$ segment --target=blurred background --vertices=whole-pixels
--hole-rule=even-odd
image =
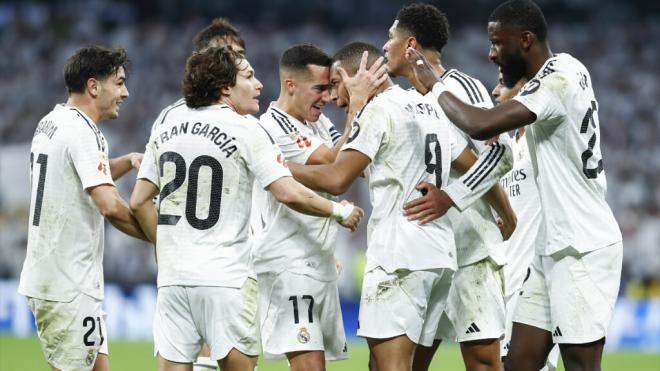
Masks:
[[[29,144],[39,119],[67,98],[62,75],[64,61],[78,48],[91,44],[126,48],[133,63],[127,84],[131,95],[122,106],[119,119],[100,124],[110,146],[111,158],[132,151],[143,151],[153,121],[161,109],[180,98],[184,62],[192,49],[191,38],[215,17],[226,17],[238,28],[247,44],[247,55],[264,87],[261,102],[262,113],[279,92],[277,65],[281,53],[294,43],[311,42],[323,48],[331,55],[347,42],[361,40],[381,47],[386,40],[387,31],[403,2],[382,0],[351,1],[347,0],[268,0],[213,1],[193,0],[133,1],[92,0],[88,1],[0,1],[0,333],[28,336],[35,330],[24,298],[15,293],[26,250],[29,201]],[[607,344],[608,349],[630,349],[660,352],[660,108],[660,47],[660,1],[538,0],[549,22],[549,36],[553,52],[567,52],[581,60],[590,71],[599,106],[603,156],[608,182],[608,199],[624,234],[624,263],[620,296]],[[156,266],[152,247],[121,234],[107,225],[105,246],[106,308],[112,338],[150,339],[155,293]],[[459,69],[483,81],[490,90],[496,84],[497,68],[487,58],[489,46],[486,31],[487,18],[498,2],[483,0],[433,2],[449,16],[452,35],[442,57],[445,67]],[[339,279],[348,336],[354,336],[366,238],[366,225],[355,234],[341,233],[336,252],[345,267]],[[369,200],[365,182],[360,179],[345,196],[369,210]],[[129,197],[136,175],[132,172],[117,183],[125,199]],[[326,113],[341,131],[344,120],[343,112],[328,106]]]

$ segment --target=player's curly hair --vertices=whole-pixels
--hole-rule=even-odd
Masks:
[[[225,18],[215,18],[210,25],[198,32],[193,39],[193,44],[196,51],[202,50],[208,47],[212,40],[217,38],[221,38],[225,40],[227,44],[234,42],[239,45],[245,50],[246,48],[244,40],[241,37],[237,29]]]
[[[488,19],[489,22],[498,22],[503,25],[513,26],[523,31],[530,31],[535,34],[538,40],[542,42],[546,41],[547,37],[547,24],[543,13],[539,6],[530,0],[509,0],[499,5],[491,14]]]
[[[185,70],[182,89],[187,106],[193,108],[205,107],[216,103],[222,98],[222,89],[234,86],[239,69],[238,65],[244,57],[232,49],[228,46],[206,48],[201,51],[196,51],[187,59]]]
[[[416,38],[418,43],[424,48],[432,48],[440,52],[447,43],[450,35],[449,24],[448,20],[445,14],[433,5],[418,3],[414,3],[401,8],[396,17],[398,21],[397,28],[401,28],[407,30],[410,34]]]
[[[76,93],[84,93],[87,81],[92,78],[99,80],[104,80],[112,75],[116,74],[120,67],[123,67],[127,76],[130,63],[126,50],[122,48],[110,49],[99,46],[89,46],[77,50],[66,62],[64,68],[64,80],[69,94]]]

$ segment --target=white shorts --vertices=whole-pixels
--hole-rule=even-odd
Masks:
[[[346,339],[344,330],[337,285],[336,281],[327,282],[314,279],[306,275],[285,271],[278,274],[258,274],[259,291],[259,306],[261,335],[264,357],[270,360],[283,358],[286,353],[301,351],[324,351],[326,360],[339,360],[348,358]]]
[[[155,353],[172,362],[189,363],[195,361],[204,341],[209,345],[211,360],[219,360],[225,358],[233,347],[245,354],[255,356],[259,354],[259,345],[257,321],[257,285],[254,279],[248,277],[241,288],[202,286],[167,286],[159,287],[153,326]]]
[[[518,290],[505,299],[506,309],[506,319],[505,336],[500,345],[500,356],[503,357],[507,356],[510,344],[512,329],[512,321],[516,306],[520,295]],[[558,368],[560,351],[558,346],[556,344],[550,352],[547,358],[545,367],[540,371],[553,371]]]
[[[36,325],[41,347],[48,363],[55,368],[62,370],[92,370],[98,353],[108,354],[106,323],[106,316],[102,309],[102,301],[80,293],[70,302],[57,302],[28,297],[28,303],[35,317]]]
[[[447,302],[447,308],[441,318],[435,338],[461,342],[488,339],[500,339],[504,336],[505,328],[505,314],[503,272],[503,268],[492,263],[490,259],[485,259],[476,263],[459,268],[453,278]]]
[[[584,254],[559,256],[535,256],[532,262],[530,278],[523,285],[512,321],[537,327],[551,332],[555,343],[578,344],[590,343],[606,336],[611,320],[619,288],[622,264],[622,242]]]
[[[378,267],[365,273],[362,289],[359,312],[359,318],[357,335],[362,337],[382,339],[405,335],[413,342],[427,347],[432,345],[441,313],[445,308],[453,271],[449,269],[441,269],[414,271],[404,270],[398,270],[393,273],[387,273],[382,268]]]

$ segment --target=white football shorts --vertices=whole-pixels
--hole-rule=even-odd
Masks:
[[[35,317],[37,331],[41,346],[48,364],[60,370],[91,370],[95,363],[98,353],[108,354],[108,341],[105,321],[106,316],[102,309],[102,301],[80,293],[70,302],[57,302],[28,297],[28,303]]]
[[[579,344],[590,343],[606,336],[611,320],[619,288],[622,265],[622,243],[620,242],[603,248],[582,254],[566,254],[558,256],[535,256],[532,262],[530,277],[523,285],[513,317],[513,321],[537,327],[551,332],[554,343]]]
[[[241,288],[205,286],[167,286],[159,287],[153,325],[155,353],[172,362],[191,363],[195,361],[205,341],[208,345],[210,350],[210,358],[217,361],[226,357],[232,348],[251,356],[257,356],[259,352],[259,344],[257,320],[257,284],[253,278],[247,278]]]
[[[303,274],[286,271],[279,273],[258,274],[259,294],[259,306],[261,335],[264,357],[270,360],[283,358],[286,353],[302,351],[324,351],[326,360],[342,360],[348,357],[346,340],[336,281],[320,281]]]
[[[453,272],[451,269],[439,269],[415,271],[403,270],[398,270],[392,273],[385,272],[380,266],[365,273],[363,283],[360,304],[357,336],[379,339],[405,335],[413,342],[425,346],[431,346],[433,342],[440,316],[445,307]]]

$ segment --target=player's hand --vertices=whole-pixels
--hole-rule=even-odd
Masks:
[[[405,54],[406,58],[410,64],[413,72],[413,81],[416,88],[423,94],[425,94],[430,91],[434,84],[440,81],[440,77],[435,70],[422,53],[413,48],[408,47]]]
[[[349,95],[351,107],[358,109],[365,105],[370,98],[374,95],[378,89],[388,78],[387,70],[387,66],[384,62],[384,58],[381,56],[367,69],[366,65],[368,60],[368,52],[364,50],[358,70],[355,75],[349,77],[346,71],[339,65],[337,65],[337,71],[340,75]]]
[[[501,217],[497,217],[497,224],[499,228],[503,238],[505,241],[509,239],[515,230],[517,223],[517,217],[514,213],[506,218],[505,222]]]
[[[134,152],[129,154],[129,157],[131,164],[132,167],[139,170],[142,161],[145,154],[141,153]]]
[[[353,232],[356,231],[359,224],[361,220],[364,215],[364,211],[360,207],[354,206],[354,207],[349,217],[339,222],[341,225],[349,229]],[[349,204],[349,201],[344,200],[340,203],[344,205]]]
[[[436,219],[444,215],[450,208],[454,206],[453,202],[445,192],[437,188],[433,185],[427,182],[422,182],[417,185],[416,189],[420,191],[423,196],[404,204],[404,213],[408,218],[409,221],[418,220],[420,225],[423,225]]]

